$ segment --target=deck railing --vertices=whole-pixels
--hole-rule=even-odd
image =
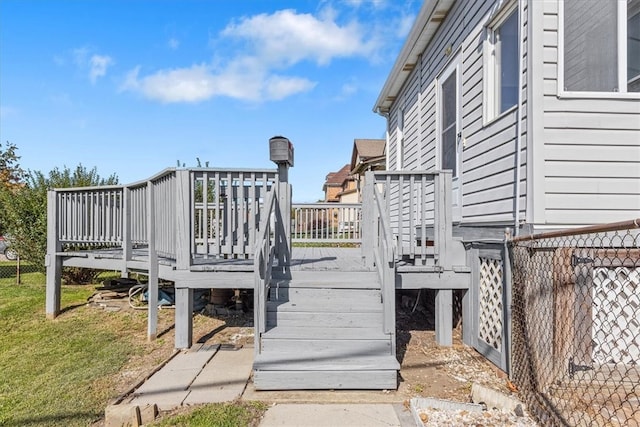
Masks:
[[[50,211],[55,241],[62,247],[82,248],[119,247],[125,252],[126,259],[131,259],[132,248],[149,246],[150,216],[153,212],[154,248],[158,256],[175,260],[181,256],[186,260],[193,260],[199,257],[252,257],[257,230],[261,217],[260,208],[267,193],[277,182],[277,172],[273,170],[231,170],[200,169],[168,169],[146,180],[123,186],[113,186],[57,189],[52,192],[52,204]]]
[[[374,259],[380,279],[383,303],[384,333],[395,335],[395,248],[394,241],[390,226],[388,217],[385,211],[382,194],[380,189],[373,187],[373,201],[375,214],[379,219],[375,232],[374,237],[377,241],[374,247]],[[395,347],[392,349],[395,354]]]
[[[262,217],[259,226],[254,252],[254,275],[255,279],[254,294],[254,313],[256,336],[256,354],[261,352],[260,345],[261,341],[258,336],[266,331],[267,300],[268,292],[271,279],[272,268],[275,254],[275,237],[271,225],[271,219],[275,212],[276,190],[273,189],[268,192],[267,199],[263,207]]]
[[[217,256],[227,256],[252,257],[258,226],[261,220],[261,207],[268,192],[277,181],[277,173],[272,170],[191,170],[191,194],[194,201],[192,205],[193,231],[194,235],[191,244],[191,253],[204,257]]]
[[[73,243],[78,246],[101,245],[116,245],[122,242],[122,224],[124,219],[122,187],[112,186],[96,188],[78,188],[58,193],[57,202],[59,216],[58,227],[59,240],[64,243]]]
[[[291,233],[293,242],[332,243],[336,242],[345,243],[360,243],[362,234],[362,207],[360,203],[293,203],[292,208],[292,228]]]
[[[396,257],[406,257],[416,260],[416,264],[426,264],[430,262],[444,269],[451,269],[451,258],[449,254],[449,247],[452,236],[451,171],[412,172],[396,171],[367,172],[365,179],[368,187],[362,199],[371,198],[375,187],[381,191],[380,197],[384,207],[383,211],[388,215],[391,232],[395,239]],[[375,232],[363,240],[363,254],[371,264],[375,236]],[[373,227],[378,217],[372,212],[364,212],[366,232]]]

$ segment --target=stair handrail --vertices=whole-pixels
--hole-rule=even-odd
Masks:
[[[390,225],[390,220],[386,211],[383,201],[384,196],[378,188],[374,186],[374,195],[375,205],[377,209],[378,225],[379,230],[378,235],[378,244],[374,246],[374,258],[376,267],[380,278],[383,304],[384,332],[388,334],[395,334],[395,257],[396,249],[393,236]]]
[[[271,189],[267,194],[267,198],[262,210],[259,228],[254,249],[254,308],[256,352],[260,353],[260,334],[265,332],[266,326],[266,308],[268,288],[271,278],[272,267],[275,254],[275,243],[272,236],[271,221],[271,217],[274,212],[276,197],[276,189]]]

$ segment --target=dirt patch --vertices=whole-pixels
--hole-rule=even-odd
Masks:
[[[421,300],[416,306],[415,299],[409,299],[411,304],[402,303],[401,299],[396,313],[397,353],[401,366],[399,387],[397,393],[405,399],[416,397],[431,397],[463,402],[470,402],[472,383],[478,383],[507,394],[511,394],[506,374],[488,361],[473,349],[463,344],[461,337],[462,330],[460,324],[453,330],[453,346],[440,346],[436,344],[432,301],[428,298]]]

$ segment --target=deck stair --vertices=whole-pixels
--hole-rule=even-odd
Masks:
[[[395,335],[383,333],[383,314],[382,293],[376,272],[294,271],[291,279],[278,278],[272,279],[267,306],[267,318],[265,331],[259,339],[259,350],[254,363],[254,386],[259,390],[308,389],[396,389],[399,364],[395,356]]]

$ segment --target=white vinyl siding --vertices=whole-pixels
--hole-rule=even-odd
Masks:
[[[454,4],[402,90],[397,96],[398,100],[402,99],[405,112],[405,157],[407,170],[433,170],[437,168],[436,159],[438,132],[436,108],[437,78],[454,56],[460,55],[462,62],[461,68],[462,136],[464,144],[460,174],[462,197],[462,223],[470,224],[499,223],[513,223],[516,168],[517,161],[523,167],[519,186],[520,198],[520,218],[524,218],[526,184],[526,126],[521,126],[522,139],[520,155],[516,161],[516,108],[486,125],[483,122],[483,51],[482,46],[486,36],[485,28],[499,11],[495,1],[480,1],[459,1]],[[401,103],[396,102],[392,107],[389,117],[394,121]],[[395,147],[390,147],[389,151],[395,159]],[[394,170],[395,160],[391,159],[390,166]],[[526,11],[526,3],[522,3],[522,8]],[[526,96],[522,103],[526,106]],[[396,141],[392,140],[391,145],[395,145]]]
[[[543,115],[542,134],[535,137],[542,149],[539,162],[529,178],[535,180],[542,191],[535,196],[541,199],[535,202],[543,206],[544,216],[537,221],[539,225],[556,226],[583,225],[625,220],[636,218],[640,215],[640,99],[622,98],[613,93],[608,97],[580,97],[558,96],[559,61],[559,4],[555,2],[544,2],[542,9],[544,26],[536,31],[543,31],[544,46],[541,53],[544,69],[541,78],[544,94],[540,98],[544,110]]]

